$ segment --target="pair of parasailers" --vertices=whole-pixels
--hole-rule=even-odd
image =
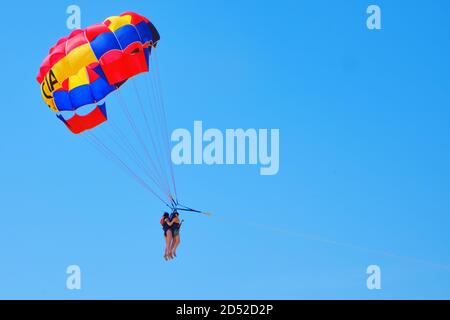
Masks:
[[[182,222],[180,221],[179,214],[175,209],[171,214],[165,212],[160,221],[164,232],[165,242],[166,240],[166,245],[164,253],[164,259],[167,260],[173,259],[176,255],[176,250],[180,243],[180,229]]]

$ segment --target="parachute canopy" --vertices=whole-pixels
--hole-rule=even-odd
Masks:
[[[113,16],[106,19],[101,23],[90,26],[83,30],[75,30],[67,37],[63,37],[50,49],[49,54],[41,64],[36,80],[40,83],[42,97],[45,103],[55,112],[75,111],[82,106],[98,103],[110,93],[116,90],[131,77],[149,70],[149,58],[152,47],[155,47],[160,38],[158,31],[148,19],[136,13],[126,12],[118,16]],[[75,134],[94,128],[107,120],[106,105],[101,103],[86,115],[75,115],[67,120],[62,114],[58,114],[58,118]]]
[[[170,149],[170,142],[156,52],[155,48],[161,37],[152,23],[144,16],[131,12],[126,12],[118,16],[109,17],[101,23],[90,26],[83,30],[75,30],[69,36],[61,38],[50,50],[48,55],[41,64],[37,77],[43,100],[64,124],[75,134],[80,134],[80,141],[84,138],[96,149],[119,166],[126,173],[153,195],[170,208],[193,212],[197,211],[179,204]],[[105,100],[108,100],[110,116],[108,120]],[[134,89],[134,99],[127,90]],[[105,99],[110,94],[116,96]]]

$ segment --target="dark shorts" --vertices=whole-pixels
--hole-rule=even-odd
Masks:
[[[165,238],[167,236],[167,232],[170,231],[172,231],[171,228],[163,228]]]
[[[172,229],[173,238],[174,237],[175,237],[179,235],[179,233],[180,229],[178,228],[176,229]]]

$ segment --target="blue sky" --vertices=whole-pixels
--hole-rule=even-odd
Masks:
[[[202,120],[205,128],[280,128],[280,172],[274,176],[261,176],[257,166],[180,166],[175,168],[179,195],[188,204],[214,211],[215,217],[185,215],[179,257],[168,263],[162,259],[163,241],[158,219],[163,209],[159,202],[105,158],[66,130],[42,101],[35,77],[42,60],[56,40],[69,33],[66,27],[66,8],[72,2],[44,1],[35,4],[3,3],[3,26],[0,32],[3,75],[0,81],[3,103],[0,131],[0,298],[148,298],[152,299],[277,298],[297,299],[320,298],[358,299],[401,298],[450,298],[450,270],[435,264],[450,265],[449,249],[450,203],[449,50],[448,1],[317,1],[159,1],[75,1],[82,11],[82,28],[129,9],[149,17],[161,33],[158,55],[170,129],[191,128],[194,120]],[[382,31],[369,31],[366,27],[366,7],[374,2],[382,8]],[[366,288],[366,266],[378,264],[382,271],[382,290],[371,291]],[[67,265],[78,264],[82,271],[82,291],[66,290]]]

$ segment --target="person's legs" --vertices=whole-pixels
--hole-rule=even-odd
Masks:
[[[172,232],[170,229],[166,231],[165,240],[166,240],[166,244],[164,256],[165,259],[171,258],[171,249],[173,237],[172,236]]]
[[[180,237],[179,232],[173,239],[173,243],[172,247],[171,254],[176,257],[176,250],[180,243]]]

